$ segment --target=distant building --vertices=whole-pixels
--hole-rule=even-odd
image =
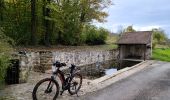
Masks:
[[[120,38],[117,43],[118,44],[119,52],[119,60],[130,60],[134,61],[132,60],[140,61],[150,59],[152,55],[152,31],[140,31],[136,32],[131,32],[123,33],[123,34]]]

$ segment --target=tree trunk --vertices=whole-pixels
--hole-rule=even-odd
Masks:
[[[45,38],[44,42],[46,46],[50,46],[50,21],[45,19],[45,21],[44,26],[45,24]],[[47,0],[47,2],[45,4],[43,8],[45,10],[43,10],[45,16],[43,17],[45,18],[46,15],[46,17],[50,17],[50,9],[49,8],[45,8],[45,7],[48,3],[49,5],[51,0]],[[44,1],[45,1],[46,0],[44,0]]]
[[[62,35],[61,37],[62,33],[60,30],[58,33],[58,40],[57,41],[60,45],[62,41]]]
[[[32,45],[36,45],[36,36],[35,38],[36,34],[36,6],[35,8],[36,4],[36,0],[31,0],[31,43]]]
[[[4,0],[0,0],[0,21],[3,21],[3,17],[4,5]]]

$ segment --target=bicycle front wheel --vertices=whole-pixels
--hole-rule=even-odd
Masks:
[[[80,89],[82,85],[82,76],[79,74],[75,74],[72,79],[71,78],[69,89],[68,87],[68,92],[72,95],[76,94]]]
[[[52,78],[46,78],[38,82],[35,86],[33,90],[32,96],[33,100],[56,100],[57,96],[58,98],[59,91],[59,87],[58,82],[55,82],[57,81],[50,79]]]

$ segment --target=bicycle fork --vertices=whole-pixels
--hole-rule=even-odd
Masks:
[[[51,93],[52,91],[52,89],[54,85],[55,84],[50,81],[45,91],[45,93]],[[55,78],[55,76],[51,76],[51,79],[54,80]]]

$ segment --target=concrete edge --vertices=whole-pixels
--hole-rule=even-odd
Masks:
[[[106,81],[118,75],[133,69],[141,66],[141,65],[143,65],[143,64],[147,64],[147,65],[144,65],[146,66],[154,62],[155,61],[147,60],[147,61],[144,61],[131,67],[126,67],[126,68],[122,69],[112,75],[106,75],[100,78],[93,80],[92,83],[95,83],[96,84],[96,83],[102,83],[102,82]],[[151,61],[151,63],[148,63],[149,61]],[[147,63],[148,63],[148,64]]]

